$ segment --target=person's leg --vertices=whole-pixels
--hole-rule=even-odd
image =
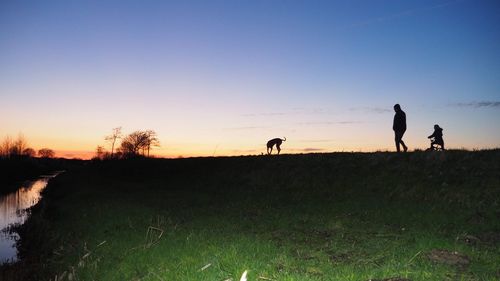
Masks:
[[[404,152],[407,152],[408,148],[405,144],[403,140],[401,138],[401,142],[400,140],[402,147],[403,145]]]
[[[401,136],[402,136],[399,132],[395,132],[395,140],[396,148],[397,152],[400,152],[400,148]]]
[[[444,141],[440,140],[439,145],[440,145],[442,150],[445,150]]]
[[[403,147],[405,153],[406,151],[407,153],[408,148],[405,144],[403,140],[402,139],[403,136],[405,132],[403,132],[405,131],[401,132],[400,138],[400,142]]]

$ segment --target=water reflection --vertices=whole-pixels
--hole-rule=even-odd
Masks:
[[[8,231],[8,227],[13,224],[23,224],[28,215],[27,209],[36,204],[41,199],[41,192],[46,186],[50,178],[55,177],[56,175],[44,176],[36,181],[27,182],[16,191],[2,196],[0,196],[0,263],[15,261],[17,257],[17,250],[15,246],[16,241],[19,237],[17,233]]]

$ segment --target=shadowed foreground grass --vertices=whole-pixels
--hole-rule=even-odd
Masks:
[[[246,269],[251,280],[500,280],[500,150],[473,152],[457,151],[435,152],[353,154],[349,153],[322,154],[164,160],[156,159],[121,162],[95,162],[61,175],[50,183],[43,202],[25,226],[21,227],[24,262],[4,269],[4,276],[40,280],[76,280],[237,280]]]

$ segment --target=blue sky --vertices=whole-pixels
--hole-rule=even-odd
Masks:
[[[487,0],[435,1],[156,1],[18,1],[3,0],[0,7],[0,137],[22,133],[36,146],[51,146],[60,151],[92,151],[114,127],[123,126],[125,132],[141,129],[155,129],[158,133],[163,146],[156,152],[161,155],[222,155],[259,154],[268,138],[287,136],[284,152],[394,149],[391,127],[393,103],[400,103],[408,116],[408,131],[405,137],[411,148],[424,148],[436,122],[445,129],[445,142],[452,147],[479,148],[499,147],[500,141],[500,51],[500,2]]]

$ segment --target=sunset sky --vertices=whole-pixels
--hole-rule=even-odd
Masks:
[[[104,138],[115,127],[122,126],[124,133],[151,128],[157,132],[162,146],[152,151],[155,155],[169,157],[239,155],[264,153],[266,140],[276,137],[288,138],[282,147],[284,153],[394,150],[392,124],[394,103],[399,103],[407,115],[408,130],[404,138],[410,149],[426,148],[435,123],[444,128],[444,141],[448,147],[473,149],[500,147],[500,1],[496,0],[410,0],[280,1],[275,0],[173,1],[72,1],[35,1],[1,0],[0,5],[0,139],[22,133],[33,148],[50,147],[63,157],[88,157],[99,144],[110,149]]]

